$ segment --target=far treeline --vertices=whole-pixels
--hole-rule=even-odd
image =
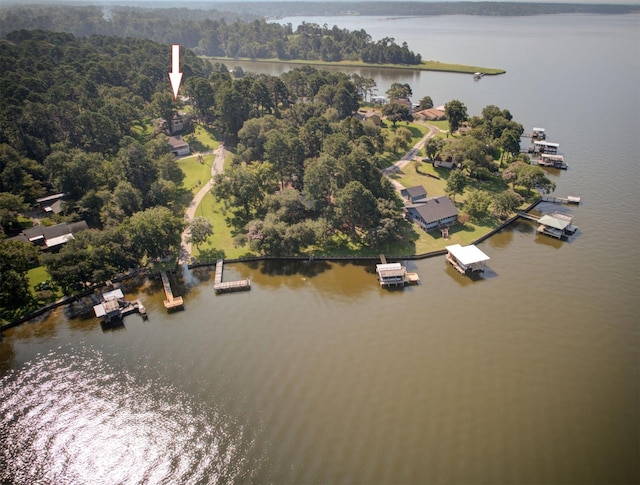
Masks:
[[[235,58],[323,61],[327,62],[354,61],[377,64],[394,64],[417,65],[423,61],[421,55],[411,52],[406,43],[399,45],[391,38],[386,37],[375,42],[365,30],[352,31],[335,27],[321,26],[311,23],[304,23],[293,30],[291,24],[284,25],[268,22],[250,15],[251,21],[238,20],[228,23],[229,14],[221,14],[217,11],[201,11],[185,9],[144,9],[121,7],[22,6],[0,10],[0,35],[4,36],[13,31],[24,29],[42,29],[71,33],[77,36],[106,35],[122,37],[143,38],[166,44],[178,44],[193,51],[198,55]]]
[[[561,3],[536,3],[471,1],[433,2],[407,1],[343,2],[279,2],[263,1],[261,2],[216,2],[216,8],[227,9],[238,13],[272,17],[365,15],[372,16],[431,16],[454,15],[509,16],[522,16],[577,13],[606,14],[626,14],[640,11],[640,7],[636,5]]]

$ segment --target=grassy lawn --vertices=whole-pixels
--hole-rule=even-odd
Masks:
[[[428,197],[432,197],[445,195],[445,186],[450,172],[446,169],[438,168],[434,168],[431,163],[418,161],[419,172],[416,171],[414,162],[410,162],[402,170],[390,175],[390,178],[397,181],[405,187],[411,187],[421,185],[427,190]]]
[[[184,136],[184,138],[189,144],[193,153],[202,152],[207,152],[212,151],[218,148],[220,144],[218,140],[219,136],[215,130],[211,128],[208,128],[202,125],[195,125],[195,132]]]
[[[196,212],[197,217],[201,216],[206,218],[212,223],[214,234],[203,244],[198,248],[193,247],[192,254],[197,260],[200,255],[204,259],[208,259],[207,255],[213,255],[215,260],[220,257],[227,258],[237,258],[243,256],[249,255],[250,251],[248,246],[236,247],[233,244],[233,235],[230,228],[226,223],[222,203],[217,202],[210,192],[203,199]]]
[[[42,283],[50,278],[44,266],[40,266],[28,270],[27,275],[29,281],[29,285],[31,292],[35,294],[36,292],[35,288],[37,285]]]
[[[183,186],[188,190],[195,194],[199,191],[203,184],[207,182],[211,177],[211,165],[214,161],[215,155],[204,155],[202,164],[197,156],[186,157],[178,160],[178,164],[185,175]]]

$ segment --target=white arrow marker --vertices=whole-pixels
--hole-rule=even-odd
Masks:
[[[173,92],[174,99],[177,99],[178,95],[178,91],[180,86],[183,74],[180,71],[180,44],[172,44],[172,70],[168,73]]]

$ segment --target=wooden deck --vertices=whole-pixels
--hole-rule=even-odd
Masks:
[[[223,260],[218,260],[216,263],[216,268],[214,280],[214,291],[218,294],[237,291],[243,291],[250,290],[251,284],[249,279],[244,279],[232,281],[223,282],[222,279],[224,264]]]
[[[183,300],[181,296],[174,297],[170,284],[169,278],[166,272],[162,270],[161,276],[166,297],[164,301],[164,305],[167,310],[175,310],[183,308]]]
[[[581,196],[569,196],[565,198],[548,195],[543,195],[541,199],[544,202],[549,202],[561,204],[574,204],[579,205],[581,202]]]

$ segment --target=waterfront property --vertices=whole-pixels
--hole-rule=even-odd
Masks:
[[[44,250],[55,250],[60,248],[64,244],[74,238],[73,234],[89,229],[85,220],[69,224],[62,223],[50,226],[37,225],[31,228],[25,230],[19,235],[9,239],[27,243],[31,243],[42,248]]]
[[[566,170],[568,167],[562,155],[554,155],[550,154],[542,153],[536,163],[540,166],[549,167]]]
[[[425,232],[429,232],[438,229],[442,230],[447,229],[457,223],[458,210],[450,199],[445,196],[440,196],[427,199],[423,202],[416,204],[405,206],[405,213],[406,217],[409,221],[417,223]]]
[[[558,153],[559,143],[554,143],[543,140],[538,140],[533,142],[532,151],[535,154],[550,154],[554,155]]]
[[[474,245],[462,246],[457,244],[446,247],[448,253],[446,257],[446,261],[451,264],[454,268],[462,274],[469,274],[475,272],[484,272],[486,266],[486,262],[491,258]]]

